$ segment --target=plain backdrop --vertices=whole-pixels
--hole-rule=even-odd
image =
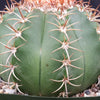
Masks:
[[[96,8],[100,3],[100,0],[91,0],[91,3],[92,7]],[[6,0],[0,0],[0,10],[3,10],[6,4]],[[10,0],[8,0],[9,2],[10,4]],[[21,0],[17,0],[15,1],[19,1]],[[87,1],[89,0],[85,0],[83,1]],[[99,9],[100,11],[100,8]]]

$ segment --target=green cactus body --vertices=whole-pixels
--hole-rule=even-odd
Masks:
[[[69,91],[71,95],[82,91],[88,87],[93,83],[96,81],[97,77],[100,73],[100,61],[99,63],[100,55],[100,43],[98,35],[96,31],[97,23],[89,20],[87,17],[86,12],[81,12],[75,7],[71,9],[58,10],[58,11],[53,13],[52,11],[44,11],[44,12],[32,6],[35,9],[30,12],[30,13],[25,11],[25,9],[22,9],[19,5],[19,7],[15,9],[15,11],[10,14],[5,14],[3,17],[3,21],[0,25],[0,58],[1,68],[0,66],[1,73],[6,80],[7,78],[7,80],[9,84],[12,80],[22,85],[21,88],[22,91],[31,95],[54,96],[55,96],[62,92],[65,92],[66,97]],[[3,70],[6,72],[6,71],[5,67],[10,68],[10,75],[9,72],[3,74]],[[19,20],[22,18],[30,18],[26,20]],[[14,75],[13,79],[11,79],[12,74]],[[27,6],[25,8],[29,9]],[[5,51],[10,51],[11,52],[7,52]],[[62,15],[61,17],[61,13],[62,11]],[[30,4],[29,1],[28,4]],[[25,6],[24,3],[23,6]],[[12,72],[14,71],[15,73]]]

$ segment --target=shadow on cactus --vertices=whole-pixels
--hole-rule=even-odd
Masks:
[[[12,94],[18,91],[22,94],[26,93],[25,94],[41,96],[60,96],[67,97],[77,93],[81,92],[93,84],[97,79],[97,77],[100,73],[100,61],[99,63],[100,55],[100,43],[99,39],[100,29],[100,25],[97,23],[100,22],[99,15],[100,17],[100,12],[96,9],[90,8],[90,2],[82,2],[82,0],[78,1],[74,0],[52,0],[48,1],[44,0],[36,0],[38,1],[32,0],[25,0],[22,5],[22,2],[16,3],[18,2],[13,1],[11,6],[8,5],[6,8],[6,11],[1,11],[0,20],[0,75],[8,82],[3,83],[8,85],[9,91],[6,90],[1,92],[4,93]],[[15,89],[17,90],[9,93],[10,89]],[[20,85],[20,90],[19,88]]]

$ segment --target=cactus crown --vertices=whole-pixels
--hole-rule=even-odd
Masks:
[[[1,44],[0,62],[1,70],[0,74],[7,72],[8,77],[6,78],[8,83],[4,83],[10,87],[15,88],[22,94],[24,93],[20,91],[18,83],[22,84],[22,90],[27,93],[34,95],[47,95],[45,96],[54,95],[58,92],[61,94],[59,96],[68,97],[68,94],[74,94],[80,91],[82,91],[90,85],[96,80],[90,81],[92,80],[86,81],[94,75],[98,76],[100,68],[97,66],[100,66],[100,63],[98,63],[99,58],[100,51],[99,44],[100,44],[97,35],[99,36],[100,32],[100,25],[96,22],[100,22],[100,13],[97,6],[97,9],[91,8],[90,4],[90,0],[87,2],[83,2],[83,0],[77,1],[79,0],[25,0],[18,3],[14,0],[10,0],[12,1],[11,7],[7,1],[8,6],[6,6],[6,11],[1,11],[0,18],[0,46]],[[94,67],[94,73],[92,76],[90,70]],[[93,62],[92,57],[96,58],[97,57],[98,59]],[[11,77],[13,75],[14,80],[12,80]],[[10,82],[13,81],[15,80],[17,82]],[[29,90],[26,89],[29,88]]]

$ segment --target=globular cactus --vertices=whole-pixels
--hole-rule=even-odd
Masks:
[[[76,0],[24,0],[24,3],[20,2],[18,3],[12,0],[12,5],[7,4],[6,11],[1,11],[0,20],[0,75],[7,81],[9,86],[13,82],[15,82],[18,90],[21,92],[26,93],[30,95],[45,96],[56,96],[60,94],[62,96],[67,97],[71,95],[75,94],[84,90],[94,83],[97,79],[97,77],[100,73],[100,43],[99,39],[100,29],[100,25],[97,23],[100,22],[100,12],[96,9],[90,7],[90,2],[83,2],[83,0],[78,1]],[[23,85],[20,87],[21,91],[19,89],[18,85]]]

